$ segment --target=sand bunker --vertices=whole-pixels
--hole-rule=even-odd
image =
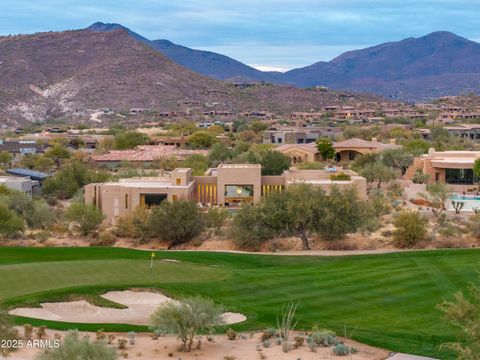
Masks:
[[[8,312],[12,315],[34,318],[38,319],[64,322],[81,323],[105,323],[143,325],[148,325],[150,316],[156,309],[161,304],[167,301],[173,301],[172,299],[159,293],[149,292],[128,291],[114,291],[106,293],[102,297],[109,300],[129,307],[125,309],[106,308],[93,305],[84,300],[68,302],[48,303],[42,303],[40,308],[18,308]],[[241,314],[228,312],[223,314],[224,324],[232,324],[242,322],[246,320],[245,316]]]

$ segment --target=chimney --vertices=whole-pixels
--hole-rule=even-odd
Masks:
[[[395,145],[396,144],[396,140],[397,139],[393,138],[391,139],[390,140],[390,144]]]
[[[431,159],[435,157],[435,149],[433,148],[429,148],[428,151],[428,158]]]
[[[374,143],[377,143],[378,142],[376,137],[374,137],[370,140]]]

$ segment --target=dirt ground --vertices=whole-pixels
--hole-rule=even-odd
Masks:
[[[307,345],[303,345],[297,349],[293,349],[288,353],[283,353],[281,346],[272,341],[270,347],[266,348],[261,344],[259,332],[255,334],[244,334],[244,338],[231,341],[227,339],[226,335],[215,335],[212,342],[208,341],[205,336],[201,337],[202,345],[200,350],[195,349],[190,353],[181,352],[177,350],[179,342],[174,336],[161,337],[157,340],[153,340],[150,334],[136,334],[134,345],[128,345],[124,352],[117,350],[122,359],[127,353],[129,359],[160,360],[174,359],[191,360],[254,360],[258,359],[279,360],[316,360],[323,359],[330,360],[337,359],[360,360],[385,360],[389,355],[388,351],[375,348],[349,340],[344,340],[346,344],[357,348],[360,352],[347,356],[334,356],[330,348],[318,348],[317,352],[311,352]],[[42,350],[31,348],[23,348],[11,355],[10,360],[32,360]],[[55,334],[65,335],[65,333],[47,330],[47,339],[53,339]],[[126,334],[113,334],[117,337],[112,346],[116,346],[117,341],[120,337],[126,339]],[[95,340],[95,333],[81,333],[90,337]]]

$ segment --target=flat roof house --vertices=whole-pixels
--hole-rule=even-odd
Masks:
[[[439,181],[444,182],[452,186],[455,191],[465,191],[478,182],[473,172],[473,167],[476,159],[480,159],[480,151],[446,151],[438,152],[434,149],[430,147],[428,153],[414,159],[413,163],[407,170],[403,178],[411,181],[417,169],[428,175],[427,185]]]
[[[0,176],[0,185],[5,186],[10,189],[22,192],[32,197],[32,194],[35,189],[39,185],[38,181],[34,181],[27,177],[7,176]]]
[[[122,179],[118,182],[90,184],[85,187],[85,202],[97,206],[106,216],[106,222],[111,223],[115,218],[129,214],[139,205],[150,206],[158,205],[163,201],[191,200],[202,206],[223,206],[235,209],[245,203],[258,203],[262,197],[271,192],[281,191],[291,185],[301,183],[306,183],[320,187],[328,193],[333,186],[355,188],[361,198],[366,198],[366,179],[349,170],[344,170],[340,167],[333,167],[323,170],[301,170],[291,169],[278,176],[262,176],[260,164],[221,164],[216,168],[208,169],[203,176],[192,176],[190,168],[177,168],[164,177]],[[350,180],[342,181],[331,180],[330,175],[344,173],[350,175]]]

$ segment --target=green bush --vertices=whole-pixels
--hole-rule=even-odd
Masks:
[[[67,334],[59,348],[49,349],[40,354],[36,359],[39,360],[70,360],[74,359],[83,360],[114,360],[119,359],[115,350],[108,346],[106,342],[102,341],[92,341],[87,337],[80,336],[75,330]]]
[[[0,310],[0,340],[6,342],[10,340],[15,340],[19,338],[18,333],[15,329],[13,320],[11,316],[9,316],[7,312],[1,309]],[[15,348],[8,347],[3,344],[0,348],[0,357],[3,358],[3,357],[8,358],[9,354],[15,351]]]
[[[118,132],[115,136],[114,147],[119,150],[132,149],[139,145],[142,145],[147,143],[149,139],[145,134],[140,133],[136,131],[130,131],[128,132]]]
[[[204,227],[204,223],[203,218],[194,202],[180,200],[174,202],[164,201],[157,207],[152,210],[149,222],[149,227],[153,235],[159,237],[160,239],[168,242],[170,248],[177,245],[190,241],[196,236],[200,234]]]
[[[338,174],[331,174],[330,176],[330,180],[333,181],[349,181],[351,180],[351,176],[342,172]]]
[[[79,161],[73,161],[64,166],[51,177],[44,181],[42,188],[42,192],[47,196],[51,196],[63,199],[68,199],[72,197],[84,186],[90,183],[103,182],[107,181],[110,177],[110,173],[103,171],[96,171],[88,169],[86,165]]]
[[[262,223],[262,212],[259,207],[252,205],[246,204],[233,215],[233,222],[231,230],[231,235],[234,241],[234,243],[238,248],[248,250],[258,250],[264,242],[273,237],[273,232]]]
[[[151,316],[151,327],[156,330],[165,333],[177,335],[182,342],[182,350],[188,352],[191,350],[194,338],[199,332],[209,330],[222,323],[223,308],[216,305],[212,300],[199,297],[192,297],[182,299],[177,302],[170,301],[162,304],[158,308]]]
[[[342,343],[338,343],[337,345],[332,348],[332,352],[337,356],[345,356],[350,354],[350,350],[349,347]]]
[[[468,229],[471,234],[478,239],[480,238],[480,213],[476,213],[471,216],[470,217],[468,221]]]
[[[95,230],[101,224],[105,217],[99,209],[95,206],[91,204],[86,204],[75,202],[68,207],[65,215],[67,220],[75,223],[75,228],[79,231],[81,235],[86,236]]]
[[[104,246],[106,247],[114,245],[116,241],[116,237],[114,234],[109,231],[101,231],[96,238],[91,240],[89,245],[92,246]]]
[[[22,218],[13,211],[8,208],[4,203],[0,203],[0,235],[7,237],[12,236],[19,232],[23,232],[24,228],[24,222]]]
[[[327,347],[335,344],[336,342],[336,337],[333,331],[322,329],[324,330],[318,330],[313,332],[310,336],[311,341],[316,345],[318,346]]]
[[[137,239],[143,242],[144,241],[151,237],[150,222],[150,210],[143,206],[138,206],[133,210],[132,214],[130,214],[117,218],[115,222],[115,227],[114,231],[116,236]]]
[[[225,221],[229,216],[229,212],[226,208],[214,207],[210,207],[205,215],[205,223],[207,228],[211,228],[216,230],[218,232]]]
[[[427,220],[416,211],[405,210],[398,214],[395,218],[393,222],[395,229],[393,233],[393,237],[395,242],[397,246],[402,247],[411,247],[418,243],[426,238],[427,228]]]

